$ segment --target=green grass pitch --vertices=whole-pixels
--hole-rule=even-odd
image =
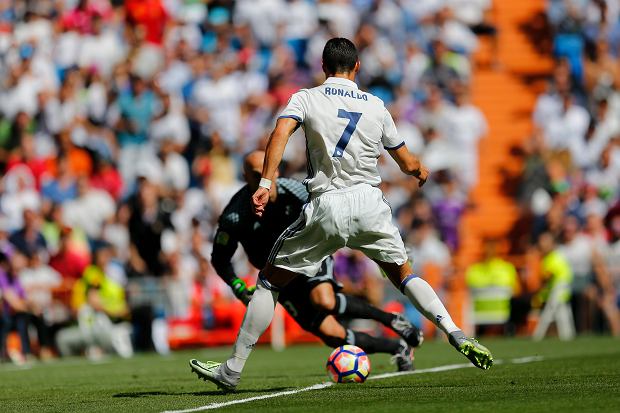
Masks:
[[[360,412],[478,412],[482,411],[507,412],[559,411],[564,412],[620,411],[620,340],[602,337],[585,337],[572,342],[549,340],[538,343],[523,339],[488,339],[483,341],[493,352],[496,359],[508,360],[528,356],[542,356],[543,360],[520,364],[505,363],[496,365],[489,371],[467,368],[441,372],[417,374],[369,381],[363,384],[335,385],[326,388],[225,407],[220,410],[231,411],[273,412],[278,411],[313,412],[351,411]],[[211,404],[301,388],[327,381],[324,364],[331,349],[318,346],[293,346],[278,354],[267,347],[260,347],[253,353],[238,391],[233,394],[221,394],[210,384],[198,380],[189,370],[187,360],[191,358],[223,360],[230,349],[203,349],[174,353],[166,358],[151,354],[137,356],[130,360],[111,358],[96,364],[77,358],[21,369],[5,364],[0,366],[0,412],[156,412],[194,408]],[[425,344],[416,354],[416,367],[420,369],[467,362],[445,342],[436,341]],[[371,355],[372,375],[394,371],[387,356]]]

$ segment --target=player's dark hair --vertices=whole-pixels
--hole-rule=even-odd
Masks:
[[[349,40],[345,38],[332,38],[325,45],[322,56],[323,64],[324,68],[328,74],[347,73],[353,71],[358,60],[358,54],[355,45]]]

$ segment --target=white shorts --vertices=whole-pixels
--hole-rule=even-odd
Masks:
[[[311,200],[305,205],[299,218],[284,231],[273,246],[269,259],[270,264],[311,277],[318,273],[324,260],[336,251],[344,247],[360,250],[371,259],[389,263],[404,264],[408,259],[404,244],[397,228],[392,221],[392,212],[380,189],[366,184],[360,184],[343,190],[331,191],[311,196]]]

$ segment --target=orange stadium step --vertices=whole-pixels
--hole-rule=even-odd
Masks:
[[[503,171],[517,172],[521,163],[511,155],[511,149],[522,142],[531,132],[531,112],[542,85],[525,81],[525,77],[537,79],[550,72],[552,63],[539,49],[540,45],[532,37],[541,26],[541,15],[544,11],[545,0],[532,0],[525,2],[498,1],[494,1],[494,22],[498,30],[498,57],[492,60],[492,48],[484,44],[474,59],[475,64],[472,87],[473,101],[484,113],[489,124],[489,134],[480,144],[479,184],[471,191],[471,200],[474,205],[464,216],[461,228],[461,248],[455,260],[457,267],[457,275],[449,291],[448,304],[457,321],[464,322],[467,296],[464,285],[464,270],[476,260],[481,249],[481,239],[488,235],[505,237],[518,217],[518,209],[509,193],[513,188],[504,188]],[[498,61],[498,69],[484,63]]]

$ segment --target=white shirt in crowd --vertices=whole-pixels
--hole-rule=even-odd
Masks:
[[[52,289],[61,285],[62,279],[59,273],[52,268],[46,265],[41,265],[36,267],[28,267],[21,271],[19,277],[20,282],[24,289],[29,302],[35,305],[36,309],[42,310],[50,307],[52,303]]]
[[[80,197],[65,203],[62,211],[64,223],[71,227],[77,227],[83,229],[90,238],[97,239],[101,237],[103,223],[114,216],[116,209],[115,201],[106,191],[97,189],[89,189],[87,193]]]
[[[303,0],[293,0],[288,3],[287,17],[284,24],[285,24],[284,34],[287,39],[305,39],[312,36],[318,24],[318,17],[316,9],[310,2]]]
[[[235,25],[248,24],[257,40],[264,45],[271,45],[275,43],[277,39],[277,34],[279,26],[289,18],[287,14],[287,4],[282,0],[262,0],[258,2],[253,0],[240,0],[236,2],[235,9],[233,16]]]
[[[241,102],[245,99],[246,95],[241,85],[233,74],[229,74],[216,80],[205,78],[197,81],[193,90],[192,102],[197,106],[208,110],[210,118],[209,127],[211,133],[216,132],[220,133],[223,140],[230,146],[234,146],[238,138],[241,112],[240,107]]]
[[[100,73],[106,77],[110,76],[114,67],[125,58],[126,52],[124,44],[118,36],[113,30],[105,30],[97,35],[89,35],[83,36],[80,51],[78,58],[78,63],[81,68],[96,68]]]
[[[451,254],[446,245],[438,238],[436,234],[432,233],[427,236],[418,244],[408,244],[407,247],[409,256],[413,258],[413,271],[418,274],[423,273],[425,265],[431,263],[443,267],[450,265]]]

